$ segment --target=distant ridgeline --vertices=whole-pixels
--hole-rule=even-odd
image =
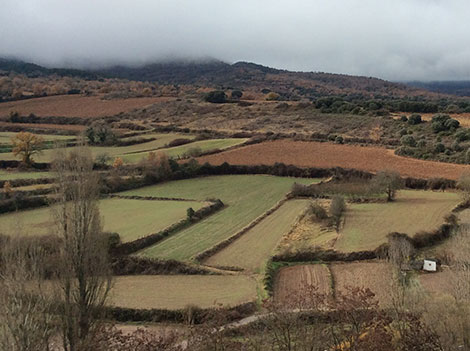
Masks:
[[[429,82],[414,81],[406,83],[411,86],[439,93],[456,95],[461,96],[470,97],[470,81],[433,81]]]

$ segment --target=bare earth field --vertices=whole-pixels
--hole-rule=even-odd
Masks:
[[[452,179],[458,179],[464,170],[469,170],[470,166],[430,161],[419,160],[395,155],[392,150],[378,147],[364,147],[353,145],[343,145],[328,143],[295,141],[289,140],[276,140],[242,147],[217,154],[197,158],[200,163],[208,162],[215,165],[224,163],[249,165],[266,164],[273,164],[278,161],[287,164],[291,164],[301,167],[318,167],[323,168],[336,167],[351,168],[374,172],[386,169],[398,171],[403,176],[422,178],[442,177]]]
[[[312,286],[316,288],[318,293],[331,294],[331,278],[329,270],[327,266],[322,264],[313,264],[309,265],[301,265],[283,268],[279,272],[277,277],[275,286],[274,297],[277,302],[284,303],[295,301],[295,300],[304,288]]]
[[[352,263],[336,263],[331,265],[330,269],[334,279],[336,292],[347,292],[347,287],[369,288],[376,296],[376,298],[380,304],[387,304],[390,300],[390,287],[392,276],[392,272],[388,264],[377,262],[354,262]]]
[[[92,96],[88,97],[80,95],[60,95],[54,96],[17,101],[7,102],[0,104],[0,116],[4,117],[9,115],[10,111],[16,111],[21,115],[29,115],[31,112],[38,116],[52,116],[75,117],[96,117],[111,116],[123,112],[128,112],[137,108],[142,108],[166,98],[151,97],[122,99],[102,100],[100,96]]]
[[[189,305],[195,305],[202,308],[213,307],[218,304],[232,306],[256,300],[256,281],[252,278],[241,275],[207,275],[203,276],[191,275],[175,275],[157,276],[125,276],[116,278],[111,298],[111,304],[117,306],[142,309],[149,308],[182,309]]]

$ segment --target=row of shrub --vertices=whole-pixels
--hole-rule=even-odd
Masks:
[[[272,207],[267,211],[260,216],[259,216],[249,224],[230,237],[220,242],[208,249],[200,253],[194,257],[195,260],[200,262],[216,254],[242,236],[258,224],[265,218],[270,215],[282,206],[288,199],[287,197],[277,202],[277,204]]]
[[[152,323],[164,322],[194,324],[200,324],[210,320],[213,315],[217,313],[223,313],[227,318],[226,322],[232,322],[251,315],[257,311],[256,303],[251,302],[228,308],[213,308],[203,309],[193,306],[189,306],[184,309],[171,310],[163,309],[138,309],[119,307],[106,307],[106,314],[107,318],[119,322],[154,322]]]
[[[180,221],[157,233],[151,234],[133,241],[119,245],[111,250],[112,255],[128,255],[136,252],[153,245],[158,242],[179,231],[204,218],[224,207],[223,201],[217,200],[207,206],[202,208],[197,211],[195,211],[191,218],[187,218]]]
[[[77,117],[69,117],[47,116],[37,116],[32,113],[27,116],[21,116],[16,112],[12,112],[9,117],[9,121],[13,123],[18,123],[41,124],[47,124],[70,125],[85,125],[89,124],[92,120],[91,118]]]
[[[121,147],[126,146],[136,145],[145,143],[150,142],[156,140],[156,138],[154,137],[145,138],[143,137],[137,137],[139,138],[125,139],[117,139],[115,146]]]
[[[112,261],[112,269],[114,275],[172,275],[176,274],[195,275],[202,275],[215,274],[215,273],[196,265],[192,265],[174,260],[153,259],[134,256],[121,256],[117,257],[114,257]]]
[[[0,200],[0,214],[4,213],[13,212],[20,210],[30,209],[45,206],[49,204],[49,200],[47,196],[37,196],[25,197],[20,194],[15,194],[12,198]]]
[[[44,177],[46,178],[25,179],[18,179],[4,180],[0,180],[0,189],[1,187],[2,189],[6,182],[9,182],[12,187],[17,187],[33,185],[46,184],[50,184],[54,183],[54,179],[52,178],[48,178]]]
[[[24,167],[24,165],[21,161],[15,160],[0,160],[0,169],[15,168],[20,168]],[[35,162],[30,165],[30,167],[35,169],[38,170],[45,170],[49,169],[50,165],[49,163],[43,163]]]

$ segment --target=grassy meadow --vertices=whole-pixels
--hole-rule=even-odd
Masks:
[[[344,224],[335,245],[335,249],[346,252],[374,249],[386,241],[387,234],[391,232],[407,233],[411,236],[420,231],[430,231],[435,229],[444,222],[444,217],[461,201],[458,193],[426,191],[401,190],[395,201],[388,203],[377,203],[349,204],[345,213]]]
[[[205,261],[206,264],[218,266],[236,266],[252,272],[259,272],[263,265],[269,258],[279,242],[284,235],[289,232],[296,219],[305,209],[309,202],[308,200],[290,200],[284,204],[277,210],[268,216],[238,239],[227,247]]]
[[[124,199],[105,199],[100,201],[100,212],[105,231],[114,232],[119,233],[123,242],[131,241],[139,238],[159,231],[186,217],[186,210],[191,206],[195,211],[204,206],[204,202],[180,201],[159,201]],[[6,234],[19,232],[25,235],[38,235],[49,234],[54,229],[51,209],[47,207],[22,211],[15,213],[9,213],[0,215],[0,233]]]
[[[210,198],[220,198],[227,207],[196,224],[176,234],[162,242],[139,253],[144,256],[183,260],[189,260],[195,255],[226,239],[248,224],[273,206],[288,193],[294,182],[308,184],[316,180],[284,177],[279,177],[260,175],[231,175],[227,176],[216,176],[170,182],[129,191],[122,193],[126,195],[155,196],[169,196],[204,200]]]
[[[200,276],[194,275],[172,275],[156,276],[128,276],[116,277],[111,296],[111,304],[116,306],[143,309],[151,308],[182,309],[189,305],[193,305],[203,308],[214,307],[219,304],[226,306],[234,306],[243,303],[256,300],[256,281],[248,276],[238,275],[204,275]]]

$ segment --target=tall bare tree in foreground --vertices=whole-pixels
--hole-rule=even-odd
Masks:
[[[45,289],[43,287],[44,272],[43,271],[45,255],[43,248],[35,241],[20,236],[6,240],[1,243],[0,262],[0,349],[16,351],[38,351],[49,350],[49,343],[56,330],[52,314],[50,314],[51,303]]]
[[[90,150],[83,146],[79,146],[68,154],[63,150],[58,150],[54,164],[57,182],[57,203],[54,209],[54,215],[58,233],[63,241],[61,256],[62,266],[57,290],[63,303],[61,312],[64,349],[70,351],[85,350],[99,328],[99,315],[105,305],[111,285],[111,279],[107,249],[107,242],[102,232],[98,205],[99,195],[99,177],[93,170],[93,160]]]

